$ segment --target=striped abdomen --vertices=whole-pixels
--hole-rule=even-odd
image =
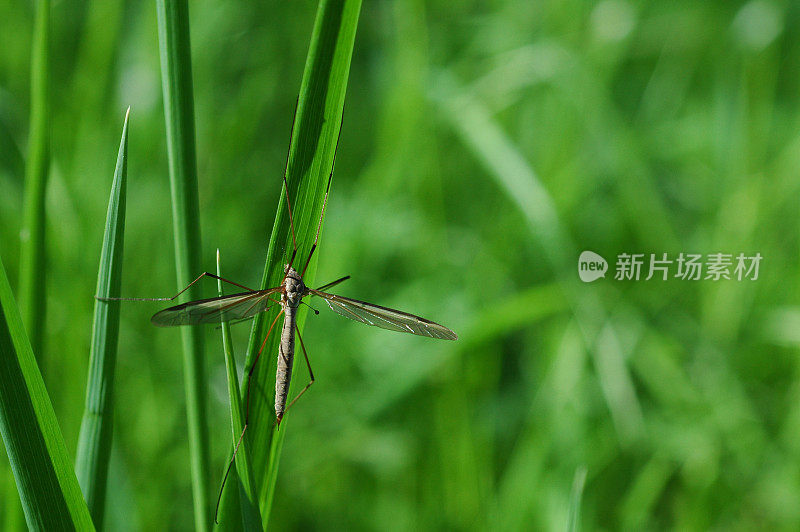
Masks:
[[[285,411],[291,378],[294,357],[296,314],[297,309],[289,305],[284,305],[284,319],[278,356],[276,371],[276,384],[275,407],[276,416],[279,422]]]

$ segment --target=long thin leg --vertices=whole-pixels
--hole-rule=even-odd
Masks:
[[[202,278],[207,276],[252,292],[257,291],[237,283],[226,279],[209,272],[204,272],[188,285],[174,296],[166,298],[106,298],[96,297],[97,300],[102,301],[173,301],[195,284]]]
[[[248,380],[246,396],[246,407],[245,426],[248,424],[249,420],[250,393],[252,376],[256,365],[261,356],[268,338],[278,319],[284,311],[281,310],[271,324],[254,361],[249,370],[248,375]]]
[[[333,173],[335,166],[335,160],[341,136],[343,125],[344,112],[343,111],[340,126],[340,130],[337,137],[337,141],[333,157],[332,165],[327,184],[322,208],[314,241],[311,248],[307,261],[301,273],[301,278],[304,276],[317,245],[328,197]]]
[[[323,291],[332,287],[344,281],[348,280],[351,277],[348,275],[329,283],[322,286],[316,289],[318,291]]]
[[[235,462],[235,458],[238,452],[240,446],[243,440],[247,425],[245,424],[237,442],[234,449],[232,456],[228,465],[219,491],[218,498],[216,503],[214,520],[216,525],[218,523],[218,513],[224,488],[225,485],[230,472]]]
[[[249,423],[250,385],[254,369],[263,351],[270,334],[276,323],[283,312],[283,309],[272,322],[269,329],[253,363],[250,368],[248,375],[246,398],[246,409],[245,420],[242,431],[235,446],[233,453],[225,473],[219,492],[215,510],[215,523],[217,523],[218,512],[224,487],[232,467],[246,431],[248,427]]]
[[[308,369],[310,377],[310,381],[297,395],[289,404],[284,411],[283,415],[288,411],[291,407],[311,386],[315,381],[314,377],[303,341],[298,329],[296,328],[295,330],[301,346]],[[279,425],[283,416],[280,418],[278,418],[275,425]]]
[[[295,235],[295,230],[293,222],[293,217],[291,205],[289,198],[289,191],[287,179],[288,169],[292,138],[297,116],[297,112],[299,104],[299,94],[296,101],[295,111],[293,117],[293,121],[290,133],[289,145],[287,149],[287,154],[284,173],[283,174],[284,187],[285,191],[290,223],[293,247],[293,252],[289,264],[290,268],[297,253],[297,245]]]

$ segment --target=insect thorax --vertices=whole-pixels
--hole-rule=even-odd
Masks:
[[[300,275],[294,268],[289,268],[287,264],[286,277],[284,283],[284,292],[282,298],[284,303],[294,308],[298,307],[303,296],[306,288]]]

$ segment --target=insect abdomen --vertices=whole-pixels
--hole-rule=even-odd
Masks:
[[[276,369],[276,384],[275,407],[276,416],[279,421],[282,417],[285,410],[288,395],[292,372],[294,353],[294,337],[296,314],[296,309],[288,305],[285,308],[285,316],[282,330]]]

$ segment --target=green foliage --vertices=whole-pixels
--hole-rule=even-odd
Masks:
[[[36,357],[40,364],[44,363],[45,357],[43,340],[46,314],[46,278],[45,199],[50,160],[50,32],[50,0],[40,0],[35,3],[35,19],[30,54],[30,123],[27,142],[27,156],[25,167],[23,222],[19,232],[20,246],[19,292],[20,310]],[[22,528],[22,509],[17,502],[14,483],[9,481],[5,487],[7,504],[4,513],[4,523],[11,528]]]
[[[231,337],[230,323],[223,321],[221,325],[223,349],[225,360],[228,392],[231,414],[231,433],[233,444],[233,449],[237,450],[235,469],[230,469],[229,481],[234,488],[228,491],[237,495],[231,502],[231,508],[240,507],[241,515],[241,520],[231,515],[225,520],[222,528],[230,530],[260,530],[262,521],[256,501],[257,489],[254,476],[250,462],[250,452],[247,440],[242,436],[245,425],[245,415],[242,404],[242,395],[239,385],[239,375],[237,369]],[[219,249],[217,250],[217,276],[222,278]],[[224,295],[222,279],[218,279],[218,296]]]
[[[330,187],[329,177],[332,171],[341,122],[355,36],[360,10],[360,1],[323,0],[319,4],[301,85],[287,163],[286,180],[288,187],[281,196],[268,249],[262,288],[278,286],[283,279],[285,266],[293,255],[293,240],[297,245],[294,267],[305,272],[304,282],[313,285],[316,260],[305,269],[310,254],[317,234],[324,202]],[[287,422],[276,425],[274,410],[274,394],[251,393],[248,431],[245,436],[255,478],[259,479],[257,497],[251,501],[259,506],[264,528],[268,525],[275,492],[278,468]],[[280,322],[264,342],[270,326],[281,310],[277,307],[255,317],[248,347],[246,374],[257,359],[261,362],[254,368],[251,386],[253,390],[269,389],[275,381],[275,360],[280,340]],[[239,513],[236,509],[222,508],[221,520]],[[302,387],[294,377],[290,396]],[[298,333],[302,334],[303,317],[298,320]],[[289,204],[294,228],[294,233],[290,225]]]
[[[3,266],[0,261],[0,376],[0,431],[16,482],[29,530],[93,530],[92,522],[75,475],[54,411],[40,374]]]
[[[585,467],[579,467],[576,471],[573,481],[571,497],[569,503],[568,519],[566,528],[567,532],[576,532],[581,530],[580,523],[580,511],[583,493],[585,486],[587,472]]]
[[[76,473],[96,527],[102,529],[105,508],[108,467],[113,433],[114,378],[116,363],[119,326],[120,302],[95,300],[95,305],[85,404],[75,463]],[[122,274],[127,177],[128,124],[130,109],[126,112],[111,190],[99,265],[96,298],[119,298]]]
[[[43,340],[46,302],[45,247],[45,199],[47,179],[50,162],[50,64],[50,0],[37,0],[36,5],[36,18],[31,56],[31,87],[30,128],[25,176],[24,222],[20,233],[21,238],[20,293],[21,312],[35,353],[39,360],[43,360]]]
[[[798,328],[800,309],[797,125],[800,121],[798,10],[789,2],[632,2],[628,0],[466,3],[411,0],[363,3],[352,59],[342,135],[314,278],[317,286],[349,274],[337,293],[425,315],[454,329],[460,340],[444,343],[364,327],[333,314],[319,301],[301,331],[317,381],[286,416],[268,523],[275,529],[563,529],[569,523],[592,529],[797,529],[800,525]],[[130,147],[123,296],[171,296],[176,290],[159,59],[157,14],[152,4],[116,1],[84,3],[53,3],[51,147],[47,210],[47,366],[43,373],[70,455],[77,447],[85,389],[98,253],[108,197],[108,147],[119,141],[118,112],[130,104],[136,111],[136,141]],[[192,3],[192,56],[199,207],[203,250],[222,249],[225,277],[257,289],[276,214],[286,217],[286,204],[277,208],[293,112],[307,56],[317,3]],[[190,530],[195,526],[179,331],[154,329],[148,318],[163,305],[124,302],[121,312],[113,446],[109,466],[105,527],[111,530]],[[28,154],[32,16],[29,2],[1,2],[0,86],[0,142],[0,244],[12,286],[19,286],[23,179],[15,153]],[[612,273],[588,285],[576,280],[577,254],[588,248],[612,261],[618,253],[761,253],[764,257],[758,281],[614,281]],[[211,326],[196,333],[205,336],[210,459],[207,522],[232,445],[228,378],[218,330]],[[245,443],[262,454],[269,441],[274,385],[268,373],[256,380],[264,448]],[[285,218],[278,229],[270,276],[279,271],[291,245]],[[249,325],[231,325],[230,340],[239,355],[248,350]],[[276,351],[268,345],[256,368],[273,371]],[[188,279],[214,267],[214,253],[205,253]],[[579,506],[573,486],[580,466],[587,470]],[[308,382],[304,363],[297,361],[294,378],[297,388]],[[289,198],[304,203],[290,170]],[[240,514],[220,524],[243,527]],[[298,242],[309,246],[307,225]]]
[[[177,285],[179,290],[185,287],[202,272],[199,205],[198,201],[194,114],[188,4],[187,0],[157,0],[159,45],[168,153]],[[209,450],[206,405],[207,386],[202,333],[198,328],[184,327],[181,332],[183,344],[184,376],[188,438],[191,456],[195,527],[198,532],[209,529]],[[200,285],[193,285],[183,294],[184,300],[200,299]]]

